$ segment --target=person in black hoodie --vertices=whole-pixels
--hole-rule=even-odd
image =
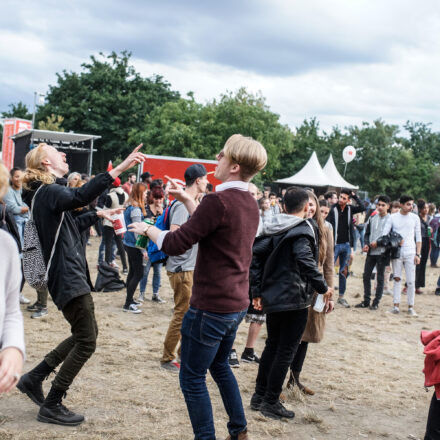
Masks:
[[[263,235],[256,239],[253,249],[253,257],[250,270],[250,284],[254,308],[263,310],[267,315],[267,341],[259,365],[255,391],[251,399],[251,409],[261,411],[263,415],[277,419],[294,417],[294,412],[286,409],[278,399],[289,367],[294,357],[307,323],[308,311],[315,291],[319,294],[323,294],[327,306],[332,294],[318,268],[317,262],[319,249],[318,234],[310,220],[305,220],[308,210],[309,196],[305,190],[293,187],[287,190],[284,200],[286,214],[280,214],[264,226]]]
[[[119,165],[112,170],[98,175],[80,188],[68,188],[61,184],[62,178],[69,170],[65,154],[46,144],[40,144],[26,155],[26,170],[23,180],[25,190],[24,199],[33,211],[33,216],[42,250],[44,260],[47,265],[54,244],[57,229],[61,225],[50,270],[48,276],[48,290],[55,304],[70,324],[72,335],[45,356],[44,360],[20,379],[16,387],[40,406],[37,420],[48,423],[72,426],[78,425],[84,421],[84,417],[69,410],[60,402],[78,373],[96,349],[97,328],[85,254],[81,242],[81,233],[97,221],[98,213],[94,213],[73,217],[71,211],[91,203],[122,172],[145,160],[146,156],[138,152],[140,145]],[[41,382],[60,364],[62,364],[53,381],[48,395],[44,398]],[[113,214],[109,209],[108,214]]]

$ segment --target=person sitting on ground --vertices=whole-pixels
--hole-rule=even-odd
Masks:
[[[317,263],[319,251],[319,238],[310,222],[305,219],[309,210],[309,194],[301,188],[292,187],[287,190],[284,200],[286,214],[280,214],[274,218],[274,221],[263,228],[263,235],[254,243],[250,277],[250,282],[254,308],[263,310],[266,314],[267,340],[260,361],[254,394],[251,399],[251,409],[260,411],[263,415],[276,419],[287,418],[291,419],[295,416],[294,412],[286,409],[280,401],[280,396],[285,378],[299,345],[307,323],[308,311],[315,291],[323,295],[327,308],[333,291],[327,285],[323,276],[319,271]]]

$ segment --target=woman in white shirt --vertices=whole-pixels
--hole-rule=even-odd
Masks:
[[[0,259],[2,263],[0,266],[0,393],[7,392],[14,388],[18,381],[22,370],[25,346],[24,345],[24,339],[23,320],[19,305],[19,295],[21,279],[21,271],[18,251],[17,246],[12,236],[5,231],[0,229]],[[2,199],[8,189],[9,174],[4,165],[0,162],[0,199]]]

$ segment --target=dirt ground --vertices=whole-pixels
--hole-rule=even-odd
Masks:
[[[439,269],[428,268],[426,294],[416,296],[415,308],[420,316],[410,319],[404,312],[397,316],[385,313],[392,303],[391,296],[384,296],[379,311],[338,308],[328,317],[326,335],[322,343],[310,345],[302,376],[303,382],[316,391],[314,396],[308,398],[288,390],[286,406],[297,413],[293,421],[274,421],[250,410],[249,403],[254,387],[257,365],[243,364],[234,371],[239,383],[248,421],[251,439],[416,439],[423,438],[427,414],[432,391],[426,393],[423,386],[423,350],[419,339],[421,330],[439,328],[439,310],[440,298],[433,295]],[[86,422],[79,427],[68,428],[36,422],[37,408],[28,398],[16,391],[0,396],[0,439],[85,439],[89,440],[100,439],[191,439],[192,432],[184,401],[179,387],[178,376],[159,368],[163,340],[173,308],[172,294],[167,277],[163,272],[161,293],[167,304],[145,303],[139,316],[121,312],[125,292],[94,294],[100,332],[97,351],[77,377],[66,399],[67,406],[86,415]],[[69,327],[53,303],[49,301],[49,315],[39,320],[30,320],[30,313],[23,310],[27,345],[26,371],[42,359],[43,355],[69,334]],[[213,406],[217,436],[220,440],[227,437],[226,416],[218,390],[209,376],[208,383]],[[352,268],[355,275],[348,280],[347,299],[353,305],[359,301],[362,290],[361,276],[365,257],[357,255]],[[87,249],[93,280],[96,276],[97,238],[92,238],[92,246]],[[249,324],[243,323],[238,331],[236,345],[239,356],[244,346]],[[261,354],[266,334],[264,329],[258,339],[256,352]],[[34,302],[36,293],[26,286],[24,294]],[[50,386],[49,379],[44,385],[46,392]],[[151,295],[151,279],[147,292]]]

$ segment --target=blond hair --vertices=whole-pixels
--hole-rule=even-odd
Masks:
[[[9,187],[9,173],[6,167],[3,163],[4,162],[0,161],[0,201],[7,192]]]
[[[239,134],[233,134],[226,142],[223,150],[225,156],[230,162],[238,164],[240,167],[240,174],[243,181],[248,181],[266,166],[267,162],[267,153],[262,144],[250,137],[245,137]]]
[[[54,176],[49,172],[46,169],[42,163],[45,158],[47,154],[43,148],[48,145],[45,143],[40,143],[37,147],[28,152],[25,158],[26,169],[23,178],[23,187],[26,189],[30,189],[31,183],[35,181],[39,181],[43,184],[52,184],[55,180]]]

